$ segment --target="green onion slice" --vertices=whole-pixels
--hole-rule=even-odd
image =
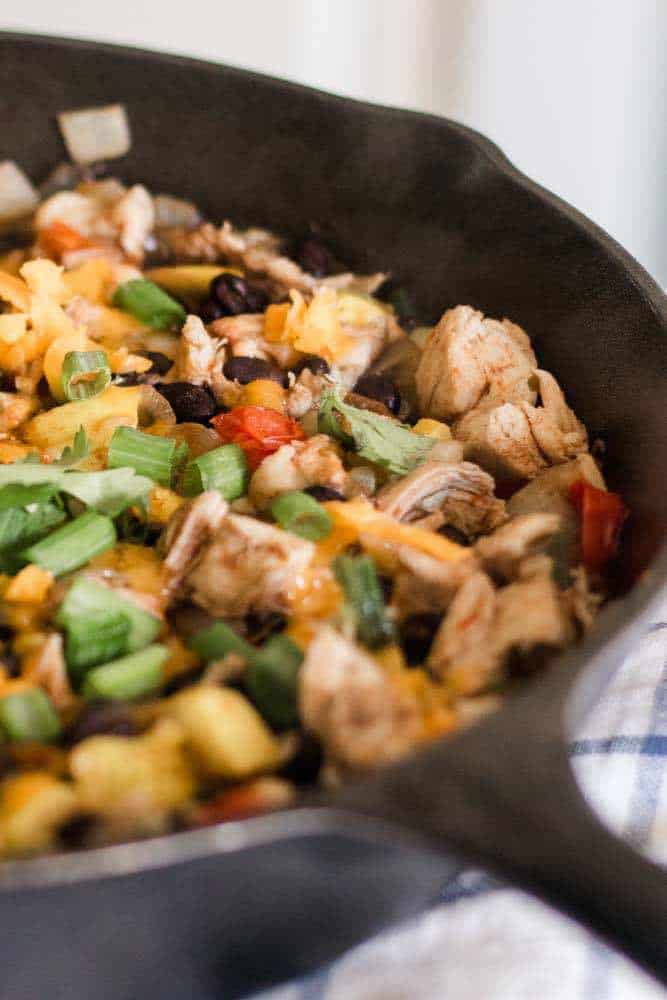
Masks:
[[[269,639],[248,666],[243,676],[243,682],[249,696],[261,714],[273,725],[280,727],[288,727],[298,723],[297,688],[298,675],[303,659],[303,653],[287,636],[278,635]]]
[[[360,641],[370,649],[377,649],[391,642],[394,637],[394,629],[386,614],[382,590],[373,559],[369,556],[351,556],[341,555],[333,563],[334,573],[344,592],[346,600],[346,605],[355,623],[357,635]]]
[[[78,683],[90,668],[114,659],[126,653],[128,648],[128,637],[131,630],[131,622],[128,616],[118,611],[101,611],[76,618],[68,626],[65,644],[65,656],[71,679]]]
[[[63,391],[67,399],[71,401],[91,398],[102,392],[109,384],[111,380],[111,372],[106,353],[102,351],[90,351],[86,352],[70,351],[64,357],[61,374]]]
[[[107,516],[88,511],[22,551],[21,556],[25,562],[34,563],[58,576],[81,567],[96,555],[113,546],[116,541],[116,531],[112,520]]]
[[[224,623],[216,622],[211,626],[196,633],[189,641],[190,648],[204,661],[212,661],[223,657],[230,652],[237,653],[249,661],[256,655],[256,649],[237,634],[234,630]]]
[[[114,306],[132,314],[143,323],[159,330],[180,329],[186,318],[185,310],[179,303],[151,281],[144,279],[135,279],[122,284],[117,288],[112,301]]]
[[[0,700],[0,726],[10,742],[50,742],[57,739],[61,732],[60,720],[50,699],[41,688],[35,688],[6,696]]]
[[[182,482],[182,492],[187,496],[193,496],[210,489],[218,490],[226,500],[231,501],[240,497],[246,492],[249,479],[248,467],[245,454],[238,444],[227,444],[198,456],[186,466]]]
[[[114,432],[108,452],[108,468],[131,468],[140,475],[145,476],[162,485],[170,486],[175,463],[182,453],[175,439],[158,437],[126,426],[119,426]]]
[[[87,673],[82,690],[84,697],[88,700],[131,700],[150,694],[158,688],[162,679],[162,667],[170,654],[166,646],[154,644],[140,651],[94,668]]]
[[[271,513],[282,528],[301,537],[312,541],[316,541],[328,536],[332,530],[333,524],[331,517],[321,504],[308,494],[298,491],[292,491],[281,494],[271,505]]]
[[[58,494],[58,485],[45,483],[44,484],[31,486],[20,484],[10,485],[0,488],[0,511],[15,507],[28,508],[39,504],[46,503]]]
[[[120,614],[129,621],[130,627],[125,640],[125,647],[118,652],[127,653],[138,651],[152,642],[160,631],[161,623],[159,618],[140,607],[133,601],[122,596],[104,584],[80,574],[74,581],[62,602],[55,619],[57,625],[69,631],[81,621],[84,626],[87,620],[105,614],[111,617]]]

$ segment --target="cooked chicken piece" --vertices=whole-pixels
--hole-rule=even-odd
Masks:
[[[182,329],[174,364],[165,377],[163,381],[183,381],[198,385],[212,385],[222,371],[225,353],[224,345],[209,335],[201,319],[195,315],[189,315]]]
[[[331,628],[322,627],[310,644],[299,675],[299,711],[303,725],[323,742],[327,756],[337,763],[352,769],[367,769],[401,757],[413,747],[420,736],[421,724],[417,703],[414,697],[397,689],[374,658]]]
[[[478,540],[475,546],[475,552],[483,568],[496,579],[511,580],[515,578],[519,566],[526,558],[544,550],[548,542],[560,527],[560,519],[556,514],[536,513],[515,517],[497,529],[491,534]]]
[[[494,496],[494,480],[479,467],[469,462],[462,462],[454,464],[429,460],[396,483],[385,487],[378,495],[377,506],[400,521],[412,521],[423,515],[438,510],[443,514],[444,523],[450,524],[469,535],[477,535],[491,530],[506,519],[504,502]]]
[[[444,614],[460,587],[477,569],[477,563],[471,548],[470,558],[445,562],[413,548],[403,545],[396,548],[398,568],[394,576],[394,585],[392,599],[392,606],[400,620],[410,616],[430,613]]]
[[[565,608],[583,632],[591,628],[598,612],[603,599],[602,595],[591,590],[586,569],[581,565],[571,571],[570,575],[572,583],[568,589],[562,592],[562,601]]]
[[[345,272],[318,279],[318,287],[327,287],[339,290],[345,290],[364,295],[373,295],[389,278],[389,273],[378,272],[367,275],[357,275],[350,272]]]
[[[548,372],[537,369],[535,373],[539,384],[539,390],[542,406],[539,408],[523,402],[522,407],[528,419],[532,434],[538,447],[550,464],[559,464],[588,450],[588,439],[586,429],[566,403],[564,395],[556,379]]]
[[[206,263],[213,263],[219,260],[220,254],[217,237],[217,228],[211,223],[206,222],[194,228],[181,226],[174,226],[162,227],[159,232],[159,244],[164,252],[177,261],[186,261]]]
[[[275,361],[280,367],[285,369],[296,363],[300,355],[289,343],[270,342],[264,338],[264,314],[242,314],[237,316],[225,317],[215,321],[209,325],[210,334],[228,344],[232,356],[252,357]]]
[[[383,311],[378,310],[369,317],[368,321],[360,325],[342,321],[340,325],[345,335],[353,339],[355,343],[345,354],[338,364],[332,367],[331,373],[336,382],[349,389],[353,387],[361,375],[368,370],[372,363],[383,351],[388,343],[404,335],[392,315]]]
[[[113,208],[112,213],[113,222],[117,225],[119,232],[119,242],[125,254],[133,260],[139,262],[143,260],[146,241],[153,229],[155,220],[153,200],[144,185],[133,185],[120,199]]]
[[[416,384],[421,414],[438,419],[448,420],[461,416],[474,408],[486,397],[499,403],[513,401],[534,402],[535,394],[528,384],[537,363],[528,338],[524,331],[508,320],[485,319],[482,314],[468,306],[459,306],[446,312],[427,340],[416,373]]]
[[[318,434],[304,441],[297,441],[284,445],[264,460],[252,476],[248,491],[250,500],[258,510],[265,510],[279,494],[293,490],[303,490],[316,485],[329,487],[347,495],[349,474],[344,470],[339,447],[326,435]]]
[[[559,592],[549,573],[542,572],[504,587],[497,592],[496,609],[493,632],[493,644],[502,659],[513,649],[526,654],[533,648],[544,646],[558,648],[565,646],[573,637],[572,624],[561,601]]]
[[[58,710],[64,710],[71,706],[75,699],[70,683],[64,656],[63,645],[63,636],[59,633],[52,633],[47,638],[26,672],[27,676],[45,690]]]
[[[331,386],[331,380],[322,375],[315,375],[306,367],[297,377],[289,389],[286,402],[287,415],[294,419],[299,419],[319,404],[322,392],[326,386]]]
[[[201,494],[195,499],[179,508],[173,516],[167,528],[162,545],[166,555],[164,562],[165,581],[164,590],[168,597],[173,597],[191,568],[196,557],[204,545],[211,541],[224,520],[228,510],[228,505],[217,490],[210,490]]]
[[[314,548],[312,543],[248,516],[230,514],[222,520],[212,541],[191,564],[184,583],[195,603],[217,617],[241,617],[249,612],[286,611],[288,602],[288,594],[295,581],[312,559]]]

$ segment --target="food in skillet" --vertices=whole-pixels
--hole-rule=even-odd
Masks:
[[[90,163],[127,149],[125,114],[116,108],[63,117],[61,125],[75,163],[58,167],[39,194],[13,162],[0,165],[0,212],[13,236],[0,262],[0,608],[2,635],[0,686],[0,845],[5,856],[101,844],[238,818],[292,803],[303,785],[333,783],[388,762],[495,709],[505,691],[589,627],[605,594],[605,578],[626,512],[620,497],[607,491],[586,434],[552,374],[539,368],[528,334],[509,320],[490,319],[466,304],[448,308],[433,328],[415,327],[381,297],[386,275],[359,276],[343,269],[317,235],[289,249],[269,232],[207,222],[194,205],[101,175]]]

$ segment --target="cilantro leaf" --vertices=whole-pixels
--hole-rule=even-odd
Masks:
[[[57,466],[64,467],[69,466],[81,461],[89,455],[91,449],[91,445],[83,426],[80,426],[74,437],[73,444],[64,448],[59,458],[53,464]]]
[[[19,484],[27,486],[42,484],[51,484],[59,491],[76,498],[93,510],[114,517],[133,504],[144,505],[153,484],[147,477],[138,475],[131,468],[121,468],[96,472],[70,471],[51,465],[14,463],[10,465],[0,466],[0,488]]]

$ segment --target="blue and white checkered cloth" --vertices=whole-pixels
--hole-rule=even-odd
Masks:
[[[538,1000],[665,1000],[666,992],[625,960],[617,956],[575,924],[526,895],[493,882],[481,872],[467,870],[446,888],[441,905],[411,923],[382,935],[352,951],[330,967],[304,980],[262,994],[262,1000]],[[645,634],[608,685],[605,692],[572,744],[572,759],[579,782],[592,805],[611,827],[656,861],[667,863],[667,594]]]

